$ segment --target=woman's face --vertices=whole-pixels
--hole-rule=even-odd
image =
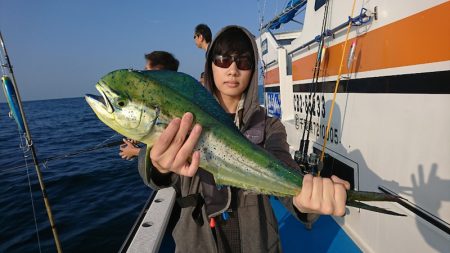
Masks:
[[[212,69],[214,82],[217,89],[221,94],[221,95],[236,99],[240,99],[242,94],[248,86],[251,78],[253,67],[248,70],[244,67],[246,65],[241,61],[248,60],[246,59],[241,59],[242,56],[233,55],[233,57],[229,56],[215,56],[216,61],[213,58],[212,65]],[[225,57],[229,57],[233,58],[230,66],[226,67],[227,64],[219,64],[219,62],[223,63],[227,60],[231,60]],[[237,61],[242,60],[237,64],[235,59],[232,57],[239,58]],[[241,69],[244,68],[244,70]]]

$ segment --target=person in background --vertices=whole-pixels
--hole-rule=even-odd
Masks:
[[[145,66],[145,70],[168,70],[177,71],[179,66],[179,61],[171,54],[165,51],[154,51],[150,53],[145,55],[146,62]]]
[[[166,70],[177,71],[179,66],[179,62],[172,54],[165,51],[154,51],[145,55],[145,59],[146,61],[145,66],[145,70]],[[141,149],[136,141],[129,139],[123,139],[124,144],[120,145],[120,150],[119,154],[121,158],[126,160],[130,160],[139,155]]]
[[[211,173],[199,168],[200,152],[194,150],[202,131],[202,126],[194,123],[195,115],[186,111],[182,118],[173,119],[157,140],[145,160],[139,161],[138,170],[145,183],[155,190],[173,186],[182,197],[177,199],[178,203],[183,203],[180,217],[172,234],[176,245],[176,252],[244,252],[248,253],[273,252],[282,252],[276,219],[269,200],[269,196],[230,186],[217,187]],[[258,60],[257,47],[253,36],[247,29],[237,26],[229,26],[222,29],[210,46],[205,66],[205,87],[234,121],[235,125],[250,141],[266,150],[290,167],[299,169],[289,152],[285,128],[279,119],[267,116],[265,110],[258,104],[258,72],[256,68]],[[334,176],[330,179],[305,175],[303,180],[301,193],[294,197],[282,197],[278,198],[294,217],[301,221],[307,221],[317,214],[323,214],[341,216],[345,214],[346,190],[350,188],[349,183]]]
[[[197,47],[206,51],[207,51],[210,43],[212,39],[212,34],[210,28],[205,24],[200,24],[195,27],[194,36],[194,40]]]

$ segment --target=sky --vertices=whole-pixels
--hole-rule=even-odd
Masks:
[[[193,37],[196,24],[205,23],[211,28],[213,35],[226,25],[235,24],[244,26],[257,36],[262,16],[266,22],[277,15],[286,4],[286,0],[243,0],[211,1],[203,0],[181,1],[154,0],[140,1],[85,0],[67,1],[48,0],[36,1],[14,0],[0,0],[0,30],[3,36],[15,74],[21,96],[24,101],[72,97],[80,97],[87,93],[97,94],[94,85],[103,76],[113,70],[127,68],[142,69],[145,63],[144,54],[156,50],[170,51],[180,62],[179,70],[197,78],[203,70],[205,52],[195,47]],[[5,98],[1,94],[0,102],[5,102]]]

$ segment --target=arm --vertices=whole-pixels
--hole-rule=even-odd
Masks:
[[[346,189],[350,188],[349,183],[334,176],[330,180],[329,178],[313,177],[310,175],[304,175],[303,185],[301,193],[294,197],[278,198],[290,212],[298,219],[302,221],[306,221],[312,219],[314,215],[310,214],[330,214],[338,216],[342,216],[345,212]],[[278,119],[268,118],[266,122],[266,135],[265,148],[279,159],[292,168],[300,170],[297,164],[292,158],[289,152],[289,146],[286,140],[287,135],[283,124]]]
[[[197,171],[200,159],[200,151],[192,152],[201,134],[201,127],[197,124],[191,129],[193,121],[193,115],[190,113],[186,113],[181,120],[179,118],[172,120],[150,150],[142,149],[139,155],[138,168],[141,176],[147,185],[154,189],[158,189],[175,185],[179,179],[179,175],[184,176],[192,177]],[[188,161],[189,157],[192,157],[190,164]]]
[[[278,120],[271,118],[267,118],[266,123],[266,136],[264,148],[284,163],[292,168],[300,170],[298,165],[292,158],[289,152],[289,146],[286,140],[287,137],[284,125]],[[308,217],[306,213],[303,213],[297,210],[293,204],[293,197],[278,197],[279,200],[292,215],[302,222],[306,222]]]
[[[150,150],[147,150],[147,146],[145,146],[140,149],[138,156],[138,171],[145,184],[151,188],[157,190],[175,185],[179,179],[179,175],[172,173],[167,173],[163,174],[158,171],[153,165],[150,159]]]

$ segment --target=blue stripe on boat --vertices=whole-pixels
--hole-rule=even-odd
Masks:
[[[288,253],[291,252],[337,252],[356,253],[362,252],[359,248],[344,231],[334,220],[331,216],[321,216],[313,225],[312,230],[307,230],[303,224],[296,220],[285,208],[279,201],[272,197],[271,196],[270,200],[278,222],[280,235],[283,251]]]

